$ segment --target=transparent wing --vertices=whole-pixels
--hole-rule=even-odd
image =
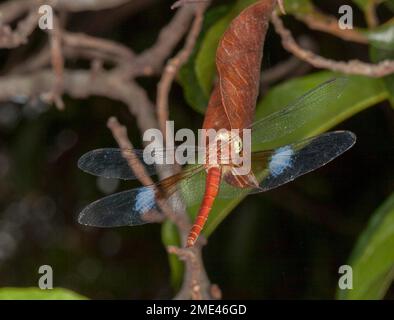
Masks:
[[[267,171],[260,184],[261,191],[266,191],[275,188],[295,179],[300,176],[322,167],[351,148],[356,143],[356,137],[352,132],[346,131],[330,132],[292,144],[276,149],[269,159],[268,164]],[[257,167],[259,162],[255,161]],[[260,165],[265,162],[260,161]],[[257,153],[256,158],[260,157]]]
[[[195,165],[152,186],[142,187],[114,194],[96,201],[89,205],[80,213],[79,220],[81,224],[100,227],[109,227],[137,225],[155,221],[162,216],[162,205],[168,206],[176,212],[180,209],[197,204],[202,200],[205,189],[205,171],[203,165]],[[275,188],[293,180],[328,163],[346,151],[354,145],[356,138],[354,134],[348,131],[338,131],[327,133],[278,148],[274,150],[254,153],[252,157],[252,170],[259,182],[259,188],[249,189],[242,189],[231,186],[225,182],[221,183],[219,198],[227,198],[237,196],[241,192],[257,193]]]
[[[123,150],[116,148],[104,148],[90,151],[84,154],[78,161],[78,167],[85,172],[97,176],[101,176],[107,178],[114,178],[127,180],[136,178],[130,167],[129,163],[131,164],[137,161],[143,161],[143,154],[142,150]],[[152,165],[145,165],[146,170],[149,175],[155,175],[155,167]]]
[[[130,168],[137,162],[144,164],[147,174],[152,175],[156,175],[156,169],[154,163],[159,165],[164,164],[179,163],[183,164],[182,161],[176,161],[175,155],[176,156],[184,149],[154,149],[153,151],[136,149],[132,150],[113,148],[101,148],[85,153],[78,161],[78,167],[85,172],[97,176],[101,176],[107,178],[111,178],[129,180],[136,179],[136,176]],[[200,148],[193,146],[188,146],[188,153],[184,155],[183,162],[190,163],[196,163],[197,156],[197,152]]]
[[[252,154],[252,170],[259,182],[259,188],[249,189],[245,189],[250,193],[254,193],[263,192],[280,186],[295,179],[300,176],[317,169],[323,166],[351,148],[356,143],[356,137],[352,132],[346,131],[335,131],[326,133],[275,149],[276,150],[257,152]],[[232,186],[222,181],[219,197],[228,198],[240,193],[240,189]]]
[[[204,185],[205,172],[204,167],[197,165],[161,181],[155,185],[137,188],[118,193],[105,197],[94,202],[85,207],[80,214],[78,220],[80,224],[98,227],[114,227],[138,225],[157,221],[163,217],[163,206],[170,208],[174,213],[185,207],[198,203],[203,198],[205,183]]]
[[[258,146],[272,141],[277,141],[276,147],[285,144],[279,139],[302,127],[307,123],[315,118],[317,114],[326,112],[331,105],[335,104],[337,99],[342,93],[347,81],[347,78],[335,78],[327,81],[310,91],[285,108],[277,112],[273,113],[262,119],[256,122],[251,126],[252,132],[252,141],[254,150],[263,150]]]
[[[114,194],[98,200],[85,207],[79,215],[78,222],[84,225],[99,227],[112,227],[138,225],[146,223],[150,221],[155,221],[155,217],[159,218],[160,212],[155,200],[156,190],[152,187],[141,187]]]

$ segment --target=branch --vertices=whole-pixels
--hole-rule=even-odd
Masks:
[[[57,18],[54,18],[54,29],[49,31],[50,37],[50,42],[51,62],[55,77],[55,81],[52,89],[48,96],[48,100],[54,102],[56,106],[59,110],[64,110],[64,103],[62,99],[63,89],[64,60],[62,49],[62,27],[59,22]]]
[[[196,300],[217,299],[221,299],[221,291],[217,285],[211,285],[202,262],[201,252],[200,248],[181,248],[170,246],[167,249],[170,254],[176,254],[179,258],[185,262],[185,276],[182,287],[178,294],[175,297],[176,300],[181,300],[190,299]]]
[[[129,67],[122,67],[119,71],[119,73],[126,77],[134,77],[137,75],[150,75],[159,73],[163,66],[165,59],[167,59],[188,30],[191,21],[194,15],[194,7],[186,6],[177,11],[177,12],[172,19],[169,24],[164,27],[160,32],[156,43],[151,47],[140,54]]]
[[[62,11],[78,12],[81,11],[97,11],[105,9],[108,9],[119,6],[131,1],[132,0],[51,0],[47,1],[41,0],[11,0],[4,3],[0,4],[0,8],[1,18],[0,22],[4,24],[10,23],[15,19],[21,16],[32,9],[44,3],[49,5],[52,7]]]
[[[137,119],[137,123],[141,131],[157,127],[157,123],[154,114],[154,106],[147,97],[146,92],[133,81],[126,82],[115,74],[109,71],[102,71],[93,75],[92,71],[86,70],[64,70],[64,92],[75,98],[85,98],[95,95],[107,97],[125,103],[130,111]],[[28,97],[35,97],[51,90],[55,79],[52,70],[48,69],[25,75],[11,75],[0,77],[0,101],[6,101],[15,96],[22,95]]]
[[[373,1],[368,1],[366,5],[365,16],[366,21],[369,28],[373,28],[379,25],[379,20],[376,11],[376,5],[377,5],[376,1],[372,0]]]
[[[127,150],[134,155],[133,159],[138,159],[133,152],[134,148],[128,137],[127,132],[127,128],[119,123],[116,117],[112,117],[108,119],[107,126],[111,131],[113,136],[122,150]],[[128,161],[129,166],[134,173],[137,178],[144,186],[152,185],[155,184],[147,172],[144,165],[139,161]],[[123,155],[126,160],[130,159],[129,155],[125,154]]]
[[[169,24],[162,29],[155,44],[136,57],[132,50],[118,43],[105,39],[98,38],[82,34],[78,34],[64,31],[62,35],[62,39],[64,43],[64,55],[70,57],[77,58],[100,59],[112,62],[120,66],[115,71],[121,78],[129,78],[143,75],[147,76],[159,73],[162,68],[165,61],[177,45],[187,31],[195,12],[194,8],[188,6],[179,10]],[[26,70],[32,71],[45,65],[49,62],[50,56],[46,53],[47,48],[44,48],[37,56],[16,67],[14,72],[23,72]],[[21,4],[28,4],[31,2],[21,0]]]
[[[101,10],[116,7],[131,1],[129,0],[114,0],[110,1],[106,0],[53,0],[49,1],[37,0],[11,0],[0,5],[0,48],[14,48],[26,43],[28,37],[35,29],[37,25],[39,17],[38,9],[40,5],[45,3],[58,10],[74,12],[90,10]],[[29,12],[28,16],[17,25],[15,31],[12,31],[9,25],[13,21],[27,12]]]
[[[31,11],[25,19],[19,22],[15,30],[16,31],[12,31],[11,27],[7,25],[0,25],[0,48],[14,48],[26,43],[29,35],[33,32],[37,25],[39,17],[38,11],[37,7],[31,10]]]
[[[352,60],[348,62],[336,61],[324,58],[300,47],[293,38],[290,31],[285,28],[282,21],[274,11],[271,20],[277,33],[281,36],[282,44],[286,50],[290,52],[300,59],[305,61],[317,68],[321,68],[344,73],[347,74],[352,74],[363,75],[373,77],[382,77],[394,73],[394,61],[390,60],[386,60],[376,64],[371,64],[359,61],[360,60]]]
[[[32,10],[33,9],[37,8],[40,3],[36,0],[21,0],[17,1],[11,0],[10,1],[0,4],[0,24],[8,24],[24,14]]]
[[[209,0],[178,0],[171,5],[171,9],[173,10],[181,7],[188,4],[202,3],[206,3],[211,1]]]
[[[114,41],[95,37],[81,33],[74,33],[63,30],[60,34],[62,45],[62,52],[65,58],[99,60],[111,63],[115,65],[131,65],[135,59],[135,55],[133,51],[127,47]],[[48,65],[51,58],[50,49],[48,46],[44,46],[36,55],[25,61],[18,64],[12,69],[12,73],[20,73],[33,72],[42,68]]]
[[[27,57],[24,61],[16,64],[15,66],[11,67],[10,73],[12,74],[31,73],[38,70],[43,68],[49,65],[50,61],[51,54],[49,45],[45,45],[39,52],[31,57]],[[67,58],[67,54],[65,48],[63,53]]]
[[[195,12],[195,18],[192,26],[189,32],[183,49],[173,58],[168,61],[165,67],[161,78],[158,84],[157,99],[157,110],[159,127],[164,134],[166,126],[165,125],[168,118],[169,93],[173,82],[182,65],[186,63],[192,52],[201,30],[204,17],[204,13],[210,2],[205,1],[205,4],[199,5]]]
[[[60,10],[68,11],[72,12],[89,11],[97,11],[117,7],[127,3],[132,0],[51,0],[50,4]]]
[[[343,30],[339,28],[339,24],[338,20],[334,17],[323,13],[314,8],[314,13],[302,14],[297,14],[293,15],[299,20],[303,22],[310,28],[314,30],[325,32],[333,35],[344,40],[350,41],[363,44],[368,44],[368,38],[364,34],[360,32],[356,29],[349,29]]]
[[[131,63],[132,60],[135,59],[135,55],[133,51],[127,47],[123,45],[113,41],[105,39],[95,37],[80,33],[64,32],[63,37],[64,44],[69,47],[75,50],[74,54],[78,57],[78,50],[82,51],[87,50],[92,52],[100,52],[101,55],[105,54],[108,58],[108,60],[118,63]]]

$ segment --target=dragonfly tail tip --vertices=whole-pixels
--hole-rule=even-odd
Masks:
[[[186,244],[185,248],[186,246],[186,248],[190,248],[194,246],[195,240],[188,238]]]

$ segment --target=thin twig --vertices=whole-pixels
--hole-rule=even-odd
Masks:
[[[366,5],[365,12],[365,17],[367,24],[369,28],[373,28],[379,25],[379,20],[376,13],[376,1],[372,0],[369,1],[368,0]]]
[[[62,45],[62,53],[65,58],[74,59],[102,60],[117,65],[131,65],[135,59],[135,55],[133,51],[127,47],[115,42],[109,40],[80,33],[74,33],[63,30],[60,34]],[[12,69],[12,73],[21,73],[32,72],[41,69],[49,64],[51,57],[51,51],[48,46],[44,46],[35,56],[17,65]]]
[[[64,110],[64,103],[62,99],[63,89],[64,58],[62,51],[62,44],[61,38],[62,28],[57,18],[54,18],[54,29],[50,31],[50,40],[51,58],[52,68],[54,72],[55,76],[55,81],[52,89],[50,93],[50,100],[53,100],[56,106],[60,110]]]
[[[171,9],[173,10],[183,6],[187,4],[204,3],[211,1],[209,0],[180,0],[175,2],[171,5]]]
[[[89,11],[91,10],[96,11],[118,7],[132,0],[45,0],[20,0],[16,1],[14,0],[10,0],[0,4],[0,23],[4,24],[8,24],[19,17],[42,4],[46,4],[51,6],[51,7],[60,11],[68,11],[72,12]]]
[[[164,62],[170,55],[189,29],[189,26],[194,16],[195,8],[193,7],[186,6],[178,10],[172,19],[166,26],[162,28],[154,45],[144,51],[134,60],[130,66],[122,66],[118,72],[124,77],[134,77],[137,75],[143,75],[147,76],[160,73],[161,72]]]
[[[275,12],[272,15],[271,20],[277,32],[281,37],[283,47],[300,59],[305,61],[317,68],[321,68],[344,73],[347,74],[351,74],[364,75],[372,77],[382,77],[394,73],[394,61],[390,60],[386,60],[376,64],[371,64],[359,61],[360,60],[352,60],[348,62],[339,61],[335,61],[322,57],[300,47],[293,38],[290,31],[285,28],[282,21]]]
[[[9,24],[18,18],[32,10],[36,8],[40,3],[36,0],[21,0],[19,1],[11,0],[0,4],[0,24],[4,25]]]
[[[126,3],[132,1],[130,0],[74,0],[52,0],[52,2],[56,7],[57,9],[62,10],[68,11],[75,12],[90,10],[102,10],[120,6]]]
[[[117,65],[115,73],[118,73],[118,77],[123,79],[128,78],[133,78],[141,75],[146,76],[156,74],[160,72],[165,61],[188,30],[188,26],[194,15],[194,8],[186,7],[179,10],[169,24],[162,29],[156,42],[152,47],[142,52],[140,55],[136,56],[132,50],[122,45],[112,41],[82,34],[78,34],[65,31],[62,34],[64,56],[71,58],[75,58],[98,59],[111,62]],[[47,47],[44,47],[37,55],[18,66],[16,66],[12,72],[17,73],[28,71],[30,72],[46,66],[50,61],[50,56],[47,51]]]
[[[14,48],[26,43],[29,36],[34,30],[36,28],[39,17],[37,8],[33,8],[25,19],[19,22],[14,32],[9,25],[0,25],[0,48]]]
[[[129,64],[135,58],[135,54],[132,50],[125,46],[116,42],[109,40],[95,37],[80,33],[64,32],[63,36],[63,40],[65,45],[76,49],[76,50],[81,49],[90,49],[90,50],[103,53],[103,52],[108,53],[108,57],[112,57],[111,59],[114,61],[123,61],[125,64],[128,60]]]
[[[10,73],[13,74],[31,73],[37,70],[43,69],[44,68],[48,66],[50,62],[50,56],[51,54],[49,45],[46,45],[41,49],[36,54],[31,57],[29,57],[24,61],[17,64],[11,67]],[[67,56],[64,51],[63,53],[66,57]]]
[[[181,289],[174,299],[182,300],[187,299],[199,300],[206,299],[221,299],[221,291],[217,285],[211,285],[202,263],[201,250],[198,248],[181,248],[170,246],[167,249],[169,253],[176,254],[179,258],[185,262],[185,278]]]
[[[117,142],[119,146],[124,153],[123,155],[126,160],[128,160],[128,163],[131,169],[139,181],[145,186],[151,185],[154,183],[153,181],[147,172],[144,165],[141,163],[133,152],[134,148],[131,142],[128,137],[127,132],[127,128],[119,123],[116,117],[110,117],[107,122],[107,126],[111,131],[113,136]],[[135,156],[131,158],[136,161],[130,161],[131,157],[127,153],[126,155],[126,150]]]
[[[166,123],[168,119],[169,94],[171,87],[176,75],[184,63],[186,63],[193,50],[198,37],[201,30],[204,17],[204,13],[209,3],[207,0],[204,4],[199,5],[195,12],[195,18],[186,40],[184,47],[180,50],[176,56],[168,61],[165,67],[161,78],[158,84],[157,99],[157,110],[159,125],[162,132],[165,133]]]
[[[325,32],[332,35],[344,40],[364,44],[368,44],[368,38],[362,33],[357,30],[359,29],[348,29],[342,30],[339,26],[338,20],[334,17],[323,13],[315,9],[313,13],[304,14],[300,13],[296,13],[294,16],[299,20],[303,22],[310,28],[314,30]]]

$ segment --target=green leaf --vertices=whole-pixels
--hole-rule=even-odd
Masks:
[[[314,9],[314,6],[311,0],[285,0],[284,2],[284,6],[287,14],[299,14],[297,15],[308,14],[313,13]]]
[[[393,23],[388,25],[385,25],[370,31],[367,35],[371,43],[370,52],[371,60],[375,63],[386,59],[390,60],[394,60],[394,27]],[[390,95],[389,100],[394,108],[394,74],[384,77],[384,82]]]
[[[195,61],[205,35],[207,31],[212,25],[229,11],[229,6],[220,6],[211,9],[205,14],[204,19],[203,26],[193,51],[187,63],[180,69],[178,80],[183,89],[185,98],[188,104],[197,111],[204,114],[209,98],[209,94],[205,93],[198,81],[195,69]]]
[[[171,283],[174,290],[178,290],[180,288],[183,276],[184,269],[183,264],[175,254],[169,254],[168,257],[171,274]],[[175,225],[170,221],[168,220],[163,223],[162,228],[162,241],[165,246],[181,246],[181,242],[180,239],[179,234]]]
[[[381,80],[359,76],[350,76],[344,92],[338,102],[332,105],[332,107],[324,110],[316,109],[314,120],[309,122],[303,127],[293,132],[286,136],[284,141],[291,142],[321,133],[331,128],[362,110],[386,99],[388,95]],[[323,71],[292,80],[274,87],[270,91],[257,105],[256,120],[261,119],[271,113],[282,109],[309,90],[315,87],[321,83],[338,75],[331,72]],[[223,220],[248,194],[244,191],[240,190],[239,194],[230,200],[220,199],[216,199],[208,220],[203,232],[207,237],[212,233]],[[193,218],[196,214],[199,206],[195,206],[187,209]]]
[[[30,287],[32,288],[19,288],[7,287],[0,289],[0,300],[84,300],[89,299],[70,290],[62,288],[58,288],[47,290],[42,290],[38,288]]]
[[[365,11],[367,8],[369,4],[370,1],[371,3],[371,0],[353,0],[351,1],[353,2],[363,11]],[[375,0],[372,0],[373,1]]]
[[[388,199],[374,212],[369,222],[367,227],[362,233],[351,255],[349,262],[353,270],[353,290],[338,290],[337,295],[338,299],[379,299],[383,298],[394,278],[394,193],[392,193]]]
[[[198,83],[201,87],[204,94],[209,97],[212,87],[216,71],[215,62],[216,50],[219,42],[223,34],[232,20],[245,8],[257,0],[238,0],[230,12],[214,24],[207,32],[202,42],[201,47],[196,57],[195,64],[195,71]]]

